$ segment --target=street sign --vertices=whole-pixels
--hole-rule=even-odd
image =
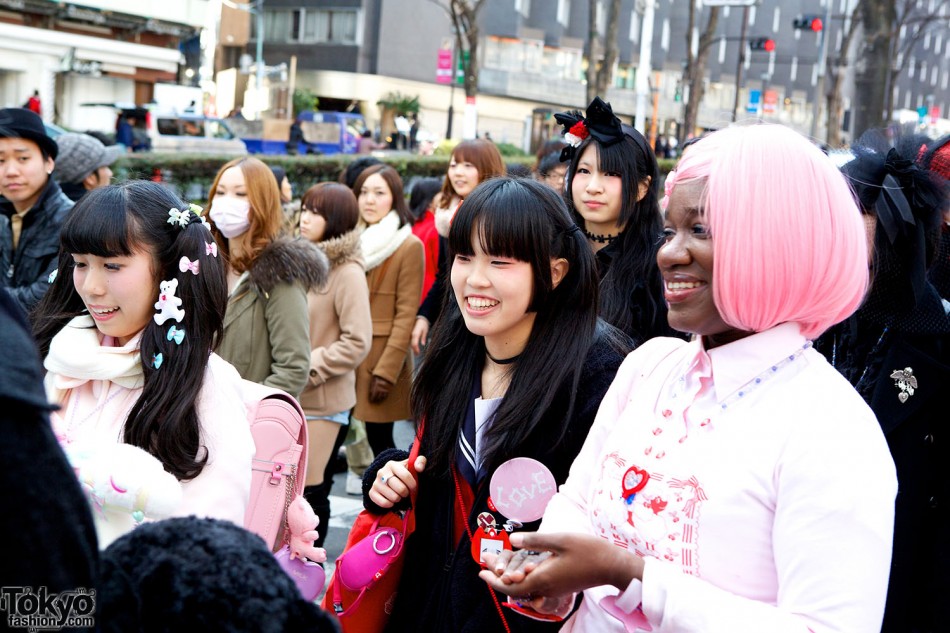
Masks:
[[[446,49],[440,48],[438,52],[438,57],[436,75],[436,82],[442,84],[450,84],[452,81],[452,63],[453,51],[450,49]]]
[[[776,90],[764,90],[762,109],[763,113],[771,115],[776,113],[778,98],[778,94]]]
[[[762,95],[760,90],[749,90],[749,100],[746,109],[747,113],[751,113],[754,114],[758,113]]]

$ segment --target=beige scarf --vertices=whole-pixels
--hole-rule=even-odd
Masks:
[[[52,403],[62,404],[62,399],[68,390],[73,389],[90,380],[108,380],[128,389],[142,388],[144,381],[139,349],[141,334],[135,336],[123,347],[113,347],[101,345],[98,331],[92,318],[88,315],[80,315],[71,320],[51,341],[49,353],[43,364],[48,372],[44,382],[48,397]]]

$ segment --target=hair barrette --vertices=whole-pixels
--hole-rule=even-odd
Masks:
[[[47,280],[48,284],[52,284],[55,280],[57,278],[58,272],[58,268],[52,271],[49,275]]]
[[[571,160],[582,142],[591,136],[604,146],[609,146],[622,140],[625,135],[620,119],[613,113],[610,104],[604,101],[599,97],[594,97],[586,111],[586,117],[576,110],[555,114],[555,119],[564,129],[564,139],[569,145],[561,150],[560,161],[565,162]]]
[[[213,257],[218,257],[218,248],[216,242],[212,242],[210,243],[206,243],[206,255],[209,255]]]
[[[182,256],[179,262],[179,268],[181,272],[186,272],[190,271],[194,275],[198,275],[199,271],[199,260],[190,261],[187,256]]]
[[[169,217],[167,221],[170,224],[179,226],[179,228],[184,229],[192,223],[199,222],[210,231],[212,229],[203,214],[203,209],[198,205],[192,203],[185,209],[170,208],[168,213]]]
[[[184,329],[177,328],[177,326],[173,324],[169,329],[167,333],[166,339],[169,341],[173,341],[179,345],[183,342],[185,335]]]
[[[180,210],[172,207],[168,212],[169,217],[167,223],[174,225],[177,224],[182,229],[188,226],[190,219],[190,210]]]
[[[160,281],[160,289],[159,298],[153,307],[160,312],[153,316],[154,320],[158,325],[162,325],[169,319],[173,319],[178,322],[181,322],[186,312],[180,308],[183,300],[175,295],[178,285],[178,279]]]
[[[159,352],[153,355],[152,364],[154,369],[159,370],[163,362],[163,354]]]

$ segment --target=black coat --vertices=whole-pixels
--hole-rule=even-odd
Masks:
[[[48,279],[51,272],[56,269],[60,244],[60,230],[67,214],[74,204],[61,190],[58,184],[50,178],[37,202],[24,218],[18,246],[14,252],[10,218],[15,212],[13,204],[6,200],[0,200],[0,259],[0,268],[4,284],[27,313],[42,299],[49,287]]]
[[[5,289],[0,289],[0,394],[0,487],[3,491],[5,509],[0,520],[0,541],[3,545],[3,561],[0,565],[0,586],[45,587],[52,593],[94,589],[97,583],[98,549],[92,514],[74,472],[53,434],[48,415],[50,409],[43,386],[39,355],[20,308]]]
[[[877,355],[870,362],[854,371],[859,375],[867,370],[866,387],[859,389],[878,419],[895,463],[898,482],[891,570],[882,631],[886,633],[928,633],[945,630],[950,617],[950,527],[945,518],[950,500],[950,476],[946,473],[950,458],[950,408],[946,399],[950,380],[950,325],[950,321],[940,333],[916,334],[889,332]],[[918,387],[902,403],[898,396],[901,391],[891,373],[910,367]],[[821,337],[816,346],[830,359],[832,355],[831,340],[845,329],[855,325],[852,318]],[[881,329],[870,329],[875,340]],[[838,358],[846,350],[838,349]]]
[[[488,587],[478,576],[479,566],[472,557],[470,540],[466,534],[457,543],[454,539],[453,520],[457,497],[452,476],[436,477],[423,472],[420,476],[418,496],[416,502],[416,531],[406,543],[406,563],[388,631],[481,633],[504,630]],[[549,434],[545,434],[548,419],[555,423],[559,412],[566,410],[566,393],[559,394],[536,431],[517,452],[518,456],[531,457],[545,464],[551,471],[559,486],[566,480],[571,464],[583,445],[601,401],[625,355],[600,335],[589,351],[583,370],[568,434],[562,443],[552,445]],[[555,631],[562,625],[532,620],[503,607],[511,631]],[[475,531],[477,514],[488,511],[489,477],[485,476],[475,493],[475,501],[469,513],[469,526]],[[408,457],[405,451],[391,450],[380,454],[364,475],[364,492],[371,486],[379,469],[389,460]],[[535,531],[541,522],[525,524],[523,531]],[[380,511],[364,494],[364,502],[371,511]],[[499,603],[507,599],[499,594]]]

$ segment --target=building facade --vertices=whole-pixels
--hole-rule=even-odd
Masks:
[[[156,83],[179,83],[185,70],[197,71],[200,56],[199,35],[208,18],[209,0],[173,0],[130,2],[123,0],[85,0],[81,5],[47,0],[0,0],[0,106],[22,106],[35,89],[39,92],[45,120],[73,129],[109,130],[115,126],[115,111],[107,108],[89,108],[80,104],[122,102],[143,104],[152,101]]]
[[[312,89],[332,106],[361,107],[370,120],[376,116],[375,101],[393,90],[419,96],[425,125],[437,132],[446,128],[446,115],[450,102],[457,116],[464,106],[464,95],[436,82],[440,51],[454,46],[453,28],[445,10],[430,0],[335,0],[331,3],[305,0],[266,0],[264,4],[264,55],[270,65],[297,58],[297,85]],[[751,116],[782,122],[808,133],[812,128],[813,105],[821,82],[819,43],[826,36],[828,56],[833,59],[841,47],[858,0],[763,0],[746,11],[741,7],[722,7],[707,66],[706,95],[699,111],[700,128],[718,128],[733,120],[740,44],[745,48],[736,118]],[[585,105],[585,43],[588,37],[589,0],[487,0],[480,13],[478,127],[517,144],[540,113]],[[655,112],[658,134],[676,134],[683,115],[683,70],[687,47],[695,45],[711,11],[696,0],[696,28],[687,34],[689,0],[654,1],[650,87],[650,115]],[[924,106],[944,118],[950,106],[950,41],[948,4],[924,0],[916,4],[948,16],[912,49],[893,87],[895,108],[916,109]],[[622,0],[618,23],[618,57],[612,86],[606,96],[619,114],[633,116],[636,105],[636,83],[644,26],[644,0]],[[844,66],[843,104],[845,125],[853,98],[853,63]],[[792,27],[795,18],[810,15],[826,17],[821,33]],[[605,0],[591,0],[598,4],[597,29],[603,39],[607,21]],[[748,42],[770,40],[769,50],[751,50]],[[851,60],[858,58],[859,33],[849,55]],[[745,44],[739,42],[745,20]],[[257,36],[252,28],[250,47]],[[902,40],[913,33],[901,31]]]

